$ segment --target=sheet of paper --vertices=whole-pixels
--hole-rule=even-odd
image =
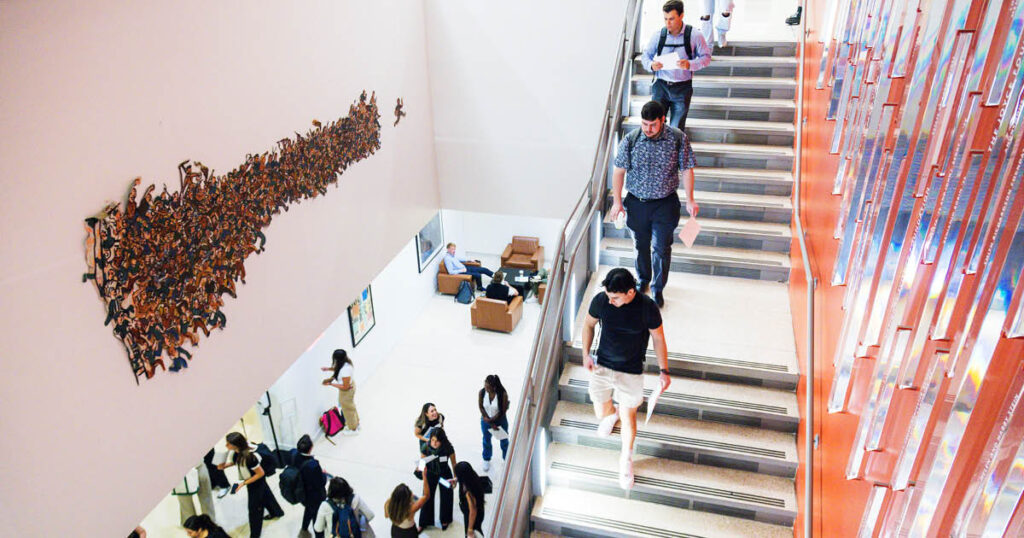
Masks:
[[[690,217],[682,228],[679,234],[679,237],[687,247],[692,247],[696,238],[702,228],[696,218]]]
[[[659,379],[659,383],[657,389],[652,391],[651,395],[648,399],[647,406],[647,412],[646,416],[645,425],[649,422],[655,408],[657,402],[662,392],[661,384]]]
[[[672,52],[653,57],[653,61],[662,63],[663,65],[662,70],[678,70],[677,64],[680,58],[677,52]]]
[[[490,429],[490,433],[491,433],[493,437],[499,441],[508,439],[509,437],[507,432],[501,427],[495,429]]]
[[[450,483],[447,479],[443,478],[439,478],[438,482],[439,482],[443,487],[451,489],[451,485]]]
[[[227,463],[228,456],[229,452],[225,451],[226,452],[215,452],[215,453],[212,459],[212,464],[217,465]]]
[[[432,455],[421,458],[419,462],[418,469],[422,471],[425,469],[426,464],[438,458],[436,455]]]

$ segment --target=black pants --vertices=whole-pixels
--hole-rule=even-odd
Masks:
[[[669,117],[669,124],[675,128],[684,129],[693,93],[692,80],[672,83],[659,79],[652,84],[652,100],[658,101],[664,106]]]
[[[424,479],[428,480],[431,497],[427,503],[420,509],[419,520],[419,526],[423,528],[430,526],[446,526],[453,521],[453,515],[454,499],[452,489],[439,485],[438,481],[439,477],[449,480],[452,478],[451,470],[448,465],[444,465],[441,469],[440,474],[436,474],[428,469],[424,473]],[[435,489],[440,497],[440,525],[436,525],[434,514],[434,501]]]
[[[666,284],[671,264],[671,248],[674,240],[675,230],[679,223],[681,205],[677,192],[663,198],[644,202],[631,194],[627,195],[623,203],[627,213],[626,225],[632,231],[636,252],[636,270],[641,286],[648,283],[652,292],[657,293],[663,290]]]
[[[284,511],[280,506],[277,501],[265,479],[260,479],[246,486],[248,499],[248,516],[250,527],[250,538],[260,538],[262,531],[264,509],[273,517],[280,517],[284,515]]]
[[[300,528],[302,530],[306,530],[310,523],[314,521],[320,505],[323,501],[314,501],[316,502],[303,503],[304,508],[303,515],[302,524]]]

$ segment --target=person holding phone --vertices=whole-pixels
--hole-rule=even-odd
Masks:
[[[241,433],[233,432],[226,435],[226,447],[235,454],[229,461],[218,465],[219,470],[236,465],[239,470],[239,476],[242,481],[232,486],[230,493],[234,494],[243,489],[247,490],[248,517],[250,528],[250,538],[257,538],[261,536],[265,510],[270,513],[267,519],[275,519],[283,516],[284,512],[273,493],[267,482],[264,470],[261,466],[261,458]]]

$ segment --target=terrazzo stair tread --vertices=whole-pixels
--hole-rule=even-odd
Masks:
[[[733,31],[729,36],[727,48],[759,48],[782,47],[791,47],[795,50],[799,42],[787,39],[766,39],[762,37],[734,40],[732,34],[737,32]],[[638,57],[642,53],[642,49],[647,46],[648,40],[641,39],[636,42],[639,49],[634,52]],[[713,54],[717,54],[721,50],[717,45],[714,45]],[[663,22],[659,19],[656,26]],[[763,56],[750,54],[749,56]]]
[[[796,90],[796,82],[795,78],[726,76],[716,75],[702,75],[698,73],[693,79],[693,87],[699,88],[759,89],[765,89],[772,90],[779,89]],[[631,83],[645,83],[649,86],[652,82],[652,76],[648,74],[634,74],[631,79]]]
[[[690,408],[768,418],[797,425],[800,419],[796,395],[791,392],[706,380],[697,380],[685,377],[673,376],[669,388],[660,396],[655,413],[671,414],[669,409]],[[592,374],[581,365],[569,363],[565,366],[559,381],[559,391],[572,391],[577,394],[586,395]],[[644,391],[647,398],[660,387],[659,375],[647,372],[644,376]]]
[[[633,456],[634,486],[629,493],[630,497],[647,496],[647,501],[678,506],[681,500],[757,514],[750,519],[791,526],[798,512],[793,480],[785,478],[737,470],[714,467],[638,454]],[[554,442],[546,448],[547,473],[550,484],[626,496],[617,483],[619,450],[591,447]]]
[[[732,168],[698,167],[695,171],[695,176],[698,181],[709,181],[713,180],[724,181],[758,183],[774,183],[792,186],[794,180],[791,172],[782,170],[763,170],[743,168]]]
[[[530,538],[560,538],[556,535],[540,531],[532,531],[530,534]]]
[[[713,461],[715,466],[734,468],[745,466],[746,470],[792,478],[795,474],[798,464],[795,434],[733,424],[697,420],[661,414],[656,414],[648,421],[638,418],[638,429],[635,444],[635,453],[655,455],[670,459],[679,459],[704,464]],[[621,443],[618,424],[608,438],[599,438],[596,431],[599,421],[594,415],[592,405],[560,400],[556,404],[549,426],[552,439],[559,442],[616,448]]]
[[[792,203],[790,197],[784,196],[710,191],[695,189],[694,195],[698,203],[702,205],[706,203],[710,205],[750,208],[763,208],[792,211]],[[685,200],[685,194],[681,188],[678,193],[681,200]]]
[[[757,134],[782,135],[794,135],[795,129],[792,123],[788,122],[754,121],[699,118],[687,118],[686,129],[724,130]],[[626,117],[623,125],[632,128],[639,128],[641,124],[640,115]]]
[[[777,111],[790,112],[795,111],[795,101],[790,99],[748,98],[718,97],[692,96],[690,110],[703,109],[756,111]],[[650,96],[633,96],[631,106],[640,107],[650,100]],[[689,117],[687,123],[695,119]]]
[[[792,159],[794,155],[793,147],[752,144],[740,144],[705,142],[691,142],[692,148],[695,154],[716,155],[740,155],[754,157],[766,157],[787,158]]]
[[[565,536],[688,538],[793,538],[792,528],[737,518],[650,503],[592,492],[555,486],[549,486],[543,494],[535,499],[531,517],[536,527]]]
[[[674,373],[724,375],[749,381],[756,380],[766,385],[794,390],[800,371],[798,367],[787,284],[739,278],[671,272],[664,292],[666,304],[662,311],[664,332],[668,349],[670,371]],[[580,362],[582,357],[581,338],[585,315],[576,316],[572,342],[566,344],[565,351],[571,361]],[[595,294],[601,290],[600,283],[614,266],[602,265],[592,274],[582,300],[582,308],[586,309]],[[657,371],[657,363],[651,342],[647,349],[646,366]],[[600,337],[596,336],[593,345],[597,345]]]
[[[723,56],[713,56],[711,65],[722,66],[766,67],[797,67],[798,61],[796,57],[784,56],[757,56],[751,55]]]
[[[789,270],[791,266],[789,256],[779,253],[720,247],[696,245],[686,248],[673,248],[672,253],[672,260],[680,262],[699,262],[757,269]],[[601,239],[601,250],[622,258],[635,259],[632,239],[606,238]]]
[[[702,233],[711,233],[755,239],[772,239],[789,240],[793,236],[789,225],[778,223],[710,218],[702,218],[700,221]],[[609,225],[614,225],[614,221],[610,217],[610,213],[606,213],[603,223]],[[682,220],[675,232],[677,236],[684,224]],[[699,197],[698,202],[703,202]]]

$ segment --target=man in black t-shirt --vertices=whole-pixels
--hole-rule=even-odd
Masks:
[[[643,401],[643,372],[648,342],[653,337],[655,351],[660,368],[661,391],[667,389],[670,383],[668,372],[667,351],[659,308],[652,298],[637,292],[635,278],[626,268],[615,268],[610,271],[602,283],[605,290],[593,298],[586,316],[582,336],[584,366],[593,373],[588,389],[599,422],[598,435],[604,437],[610,435],[616,423],[621,420],[622,451],[620,457],[619,485],[624,489],[630,489],[633,483],[632,454],[636,431],[636,419],[637,409]],[[602,329],[597,352],[592,356],[589,352],[592,348],[595,327],[600,320]],[[613,405],[612,395],[619,405]]]

